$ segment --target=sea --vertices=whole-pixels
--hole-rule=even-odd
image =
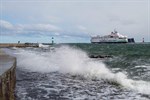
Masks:
[[[6,49],[7,52],[17,58],[16,79],[16,88],[15,92],[16,100],[150,100],[150,44],[139,43],[127,44],[101,44],[79,43],[72,43],[68,44],[57,44],[53,47],[47,48],[14,48]],[[107,56],[103,58],[90,58],[89,55],[96,55]]]

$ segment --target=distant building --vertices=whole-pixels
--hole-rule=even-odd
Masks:
[[[128,43],[134,43],[134,41],[135,43],[134,38],[128,38]]]

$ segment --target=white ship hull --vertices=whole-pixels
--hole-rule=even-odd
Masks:
[[[128,41],[127,37],[126,39],[112,38],[95,38],[97,39],[93,38],[91,39],[91,43],[127,43]]]

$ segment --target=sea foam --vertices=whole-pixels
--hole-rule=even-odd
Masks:
[[[47,73],[57,71],[61,73],[68,73],[77,75],[81,75],[87,78],[92,78],[103,79],[107,81],[114,82],[115,82],[123,86],[123,87],[131,89],[140,93],[149,94],[150,94],[150,82],[133,80],[128,78],[127,75],[121,72],[115,73],[111,72],[107,67],[102,61],[97,61],[89,58],[87,54],[83,51],[79,49],[67,46],[61,46],[63,47],[55,48],[56,49],[52,52],[40,52],[29,50],[25,50],[21,49],[17,50],[17,55],[16,53],[17,61],[17,66],[20,68],[33,72]]]

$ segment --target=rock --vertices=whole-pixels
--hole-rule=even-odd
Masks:
[[[108,58],[112,58],[112,56],[110,55],[89,55],[90,58],[103,58],[101,59]]]

